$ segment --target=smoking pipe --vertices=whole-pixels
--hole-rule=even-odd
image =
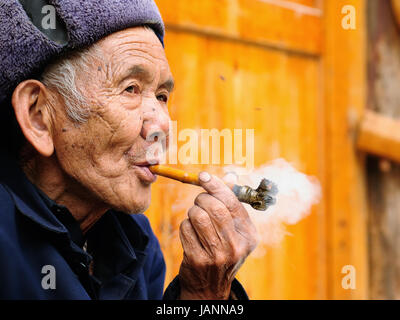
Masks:
[[[250,204],[255,210],[264,211],[270,206],[275,204],[276,200],[275,195],[279,192],[276,184],[269,180],[263,178],[258,187],[254,189],[248,186],[242,186],[234,184],[227,184],[232,190],[240,202]],[[158,175],[185,183],[200,186],[198,174],[189,173],[182,170],[161,165],[149,166],[151,172]]]

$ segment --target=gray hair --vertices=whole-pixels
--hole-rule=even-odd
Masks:
[[[89,69],[91,64],[95,61],[101,59],[102,56],[100,47],[95,44],[88,48],[77,51],[50,64],[43,73],[40,80],[46,86],[56,91],[60,94],[64,101],[67,115],[73,121],[77,123],[85,123],[89,117],[90,111],[89,105],[87,100],[80,90],[77,87],[77,73]],[[88,73],[84,76],[91,77]]]

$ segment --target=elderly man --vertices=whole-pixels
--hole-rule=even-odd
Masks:
[[[44,1],[0,0],[0,93],[2,130],[0,178],[0,297],[9,299],[159,299],[163,297],[165,265],[159,244],[143,212],[149,207],[151,185],[157,178],[148,170],[149,162],[158,159],[147,159],[146,154],[155,137],[167,132],[170,120],[167,105],[174,84],[163,46],[164,27],[156,5],[152,0],[64,0]],[[179,273],[164,294],[164,299],[247,299],[246,294],[234,276],[257,242],[255,229],[246,211],[228,187],[217,178],[204,172],[200,176],[205,191],[197,197],[180,229],[184,256]],[[44,18],[50,19],[54,9],[55,28],[44,27]]]

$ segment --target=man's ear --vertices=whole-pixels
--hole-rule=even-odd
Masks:
[[[48,92],[45,86],[40,82],[36,80],[27,80],[20,83],[13,92],[12,99],[12,103],[17,120],[25,137],[40,154],[46,157],[50,157],[54,151],[54,146],[51,131],[51,116],[49,113],[49,109],[46,104],[47,102]]]

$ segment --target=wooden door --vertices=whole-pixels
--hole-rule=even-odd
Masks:
[[[357,12],[357,30],[342,29],[342,9],[347,1],[287,0],[156,0],[166,25],[166,51],[176,83],[176,89],[170,103],[171,118],[178,122],[178,131],[186,128],[255,129],[255,165],[259,166],[273,159],[282,157],[294,164],[296,168],[319,179],[323,189],[323,198],[308,217],[296,225],[287,227],[288,234],[278,246],[264,248],[265,253],[249,257],[238,276],[252,299],[342,299],[367,297],[366,220],[362,157],[357,154],[354,147],[354,126],[365,105],[365,56],[364,0],[351,1]],[[185,218],[187,207],[180,200],[189,198],[201,190],[160,178],[153,189],[153,202],[147,213],[159,239],[167,262],[167,284],[177,274],[182,256],[178,233],[179,223]],[[357,286],[355,290],[342,288],[342,268],[347,265],[355,266]],[[189,167],[195,171],[210,167],[200,166]]]

